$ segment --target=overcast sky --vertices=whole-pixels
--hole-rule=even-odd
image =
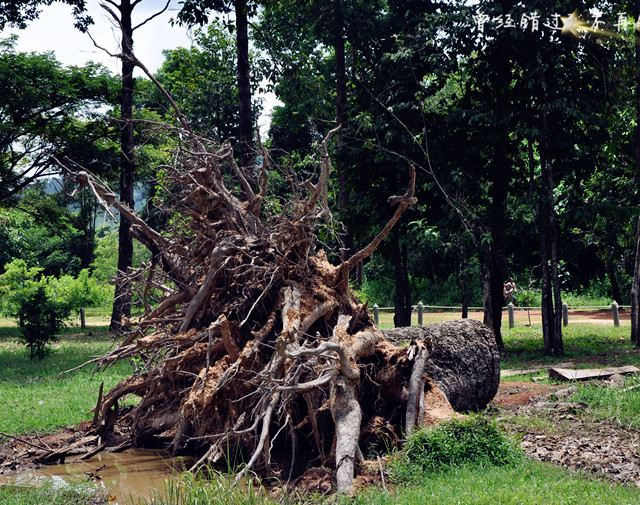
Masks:
[[[120,62],[94,46],[89,36],[75,29],[71,6],[55,2],[51,5],[43,7],[39,19],[31,22],[25,30],[6,29],[0,33],[0,37],[5,37],[12,33],[18,35],[17,51],[53,51],[59,61],[66,65],[81,65],[90,61],[101,63],[115,73],[119,73]],[[179,1],[172,0],[169,10],[137,30],[134,36],[134,53],[151,71],[155,71],[163,61],[162,50],[179,47],[189,47],[192,43],[190,30],[179,25],[171,26],[171,19],[176,17]],[[118,52],[120,39],[118,30],[99,6],[99,0],[87,0],[88,10],[94,21],[90,29],[91,34],[98,44],[113,52]],[[166,0],[143,0],[134,10],[134,25],[141,22],[164,7]],[[260,128],[264,135],[268,126],[271,110],[276,102],[274,94],[264,95],[264,109],[263,116],[260,120]]]

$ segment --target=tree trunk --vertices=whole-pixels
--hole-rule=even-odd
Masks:
[[[133,107],[134,80],[133,75],[134,65],[128,56],[133,54],[132,6],[130,0],[122,0],[120,6],[122,38],[122,87],[120,100],[121,112],[121,139],[120,200],[133,210],[134,204],[134,181],[135,161],[134,156]],[[131,267],[133,258],[133,243],[130,220],[121,213],[119,227],[118,258],[117,266],[118,274],[116,281],[115,294],[110,325],[110,330],[116,331],[120,329],[123,318],[129,318],[131,313],[131,298],[130,285],[123,275]]]
[[[483,292],[483,322],[487,327],[492,328],[493,326],[492,320],[491,301],[490,278],[489,255],[488,247],[483,246],[480,253],[481,259],[481,277]]]
[[[640,320],[638,302],[640,279],[640,217],[639,215],[636,237],[636,251],[631,293],[631,340],[636,343],[636,347],[640,347]],[[635,175],[636,181],[640,181],[640,40],[636,36],[635,41],[635,80],[636,102],[635,155]],[[636,0],[634,8],[634,18],[637,19],[640,15],[640,0]]]
[[[640,281],[640,216],[638,219],[636,235],[636,247],[633,278],[631,292],[631,340],[636,343],[636,347],[640,347],[639,328],[640,319],[639,314],[639,303]]]
[[[465,320],[451,321],[427,326],[399,328],[383,331],[384,337],[394,342],[431,339],[431,350],[428,356],[424,370],[426,375],[435,382],[444,393],[455,410],[459,412],[476,411],[485,408],[497,392],[500,379],[500,358],[496,342],[490,329],[478,321],[469,319]]]
[[[613,300],[619,304],[623,303],[620,286],[617,277],[614,264],[612,260],[606,260],[606,266],[607,273],[611,286],[611,295]]]
[[[465,266],[463,266],[463,270],[461,278],[462,290],[462,312],[461,317],[467,320],[468,316],[470,302],[469,279],[469,274],[465,264]]]
[[[253,145],[253,125],[251,109],[251,96],[248,29],[248,23],[247,0],[234,0],[236,23],[237,72],[237,80],[239,96],[239,153],[240,161],[243,166],[250,166],[254,160]]]
[[[343,138],[346,132],[348,119],[347,114],[347,97],[345,51],[344,26],[343,0],[334,0],[334,36],[336,104],[336,121],[342,128],[337,137],[336,152],[336,165],[338,181],[338,211],[344,227],[342,236],[343,244],[341,255],[343,260],[351,256],[354,246],[349,219],[349,195],[347,175],[347,166]]]
[[[491,244],[489,250],[489,284],[490,298],[489,302],[491,314],[491,325],[499,350],[504,351],[504,345],[501,333],[502,311],[504,303],[503,287],[506,279],[505,237],[506,227],[506,204],[508,193],[508,157],[501,155],[502,160],[499,161],[501,170],[495,170],[490,191],[491,201],[491,207],[489,213],[489,224],[491,236]]]
[[[412,309],[411,305],[410,286],[408,274],[408,259],[407,246],[404,244],[399,244],[397,238],[399,234],[395,234],[396,239],[395,250],[395,286],[394,309],[394,327],[411,326],[411,315]]]
[[[540,199],[538,213],[543,282],[542,291],[542,319],[544,348],[545,354],[558,355],[563,355],[562,326],[562,302],[558,268],[557,239],[553,192],[554,182],[552,165],[547,158],[548,133],[546,113],[543,113],[543,141],[540,153],[541,175]]]

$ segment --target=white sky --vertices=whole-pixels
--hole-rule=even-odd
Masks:
[[[66,65],[81,65],[90,61],[101,63],[114,73],[120,73],[120,62],[94,46],[89,36],[80,32],[74,28],[74,20],[71,7],[57,2],[42,8],[39,18],[31,23],[23,30],[9,28],[0,32],[0,39],[12,34],[18,35],[17,50],[38,52],[53,51],[59,61]],[[172,26],[170,22],[177,14],[179,2],[172,0],[170,9],[137,30],[134,35],[134,53],[153,73],[161,64],[164,58],[161,51],[178,47],[188,47],[192,45],[190,31],[186,28],[178,25]],[[119,51],[119,39],[118,30],[105,12],[101,9],[99,0],[87,0],[88,11],[95,22],[90,29],[91,34],[98,44],[114,53]],[[134,10],[134,26],[163,8],[167,0],[143,0]],[[278,102],[273,93],[264,94],[263,113],[259,121],[261,133],[266,134],[272,109]],[[136,68],[137,76],[142,74]]]

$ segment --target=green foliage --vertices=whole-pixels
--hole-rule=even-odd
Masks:
[[[92,276],[100,283],[104,284],[112,282],[117,272],[118,232],[113,230],[104,229],[98,232],[98,237],[95,252],[95,258],[91,265]],[[143,261],[149,260],[149,253],[147,249],[136,241],[134,243],[133,268],[139,267]]]
[[[37,358],[42,359],[45,354],[45,348],[48,343],[57,340],[56,335],[63,326],[65,320],[68,316],[68,308],[53,301],[48,295],[43,285],[37,285],[34,290],[26,293],[20,301],[17,314],[18,323],[22,334],[22,339],[29,350],[31,359]]]
[[[28,213],[21,209],[0,209],[0,237],[3,241],[4,246],[0,255],[1,267],[12,260],[18,258],[25,260],[29,265],[40,267],[44,274],[55,275],[62,273],[76,274],[79,269],[81,261],[71,250],[78,236],[78,232],[71,222],[72,217],[68,211],[53,201],[50,196],[43,199],[24,199],[21,203],[24,208],[29,209]]]
[[[113,287],[102,283],[96,276],[90,274],[88,269],[82,269],[76,278],[69,275],[63,275],[58,278],[52,277],[47,278],[46,281],[49,295],[58,303],[65,305],[70,310],[77,312],[82,308],[95,307],[106,307],[112,302],[113,296]]]
[[[8,315],[17,315],[20,307],[26,298],[30,297],[34,291],[41,288],[45,290],[47,298],[58,307],[63,314],[67,314],[71,311],[79,312],[80,308],[87,307],[105,307],[111,303],[113,295],[113,287],[105,284],[98,278],[90,274],[88,269],[81,270],[78,276],[64,275],[57,277],[43,275],[43,269],[39,267],[29,267],[24,260],[18,259],[5,265],[5,272],[0,275],[0,295],[3,299],[2,312]]]
[[[54,0],[4,0],[0,2],[0,30],[2,30],[7,26],[14,26],[20,28],[25,28],[28,22],[38,18],[41,11],[41,7],[52,4]],[[57,0],[72,7],[75,20],[75,26],[79,29],[84,30],[93,22],[91,18],[86,12],[86,0]]]
[[[449,421],[434,428],[420,430],[410,436],[401,452],[393,463],[392,471],[394,478],[401,482],[409,482],[425,474],[447,470],[452,467],[465,465],[492,466],[514,465],[522,460],[522,454],[515,444],[504,434],[494,422],[483,416],[472,416],[466,419]]]
[[[188,48],[169,49],[164,51],[165,59],[157,73],[157,78],[171,95],[196,130],[212,138],[222,140],[238,135],[239,112],[236,67],[236,49],[234,37],[217,22],[213,22],[205,29],[198,29],[195,34],[195,45]],[[146,88],[141,88],[142,96],[136,99],[150,109],[172,116],[174,112],[169,109],[165,98],[155,86],[150,85]],[[251,62],[253,93],[254,97],[261,79],[258,68],[255,64],[256,55],[251,53]],[[253,98],[252,111],[256,122],[260,113],[260,99]]]
[[[0,276],[0,296],[3,301],[2,308],[4,314],[11,315],[17,315],[20,306],[23,300],[27,298],[40,284],[40,276],[42,269],[38,267],[28,267],[24,260],[15,260],[5,266],[5,272]]]
[[[113,77],[102,67],[95,64],[88,64],[83,67],[63,67],[51,53],[25,53],[15,51],[15,38],[0,40],[0,89],[4,90],[0,97],[0,181],[0,202],[6,204],[31,182],[51,172],[53,155],[62,159],[71,154],[76,162],[83,162],[88,156],[78,160],[79,145],[85,150],[92,144],[85,127],[87,121],[96,115],[96,108],[115,101],[117,86]],[[82,131],[84,135],[83,142],[78,143],[77,131]]]

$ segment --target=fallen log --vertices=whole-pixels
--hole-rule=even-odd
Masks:
[[[480,322],[468,318],[420,327],[397,328],[383,331],[384,337],[397,343],[424,340],[431,340],[431,350],[425,364],[425,374],[436,383],[446,395],[453,408],[458,412],[476,411],[485,408],[497,393],[500,379],[500,359],[494,336],[489,328]]]

